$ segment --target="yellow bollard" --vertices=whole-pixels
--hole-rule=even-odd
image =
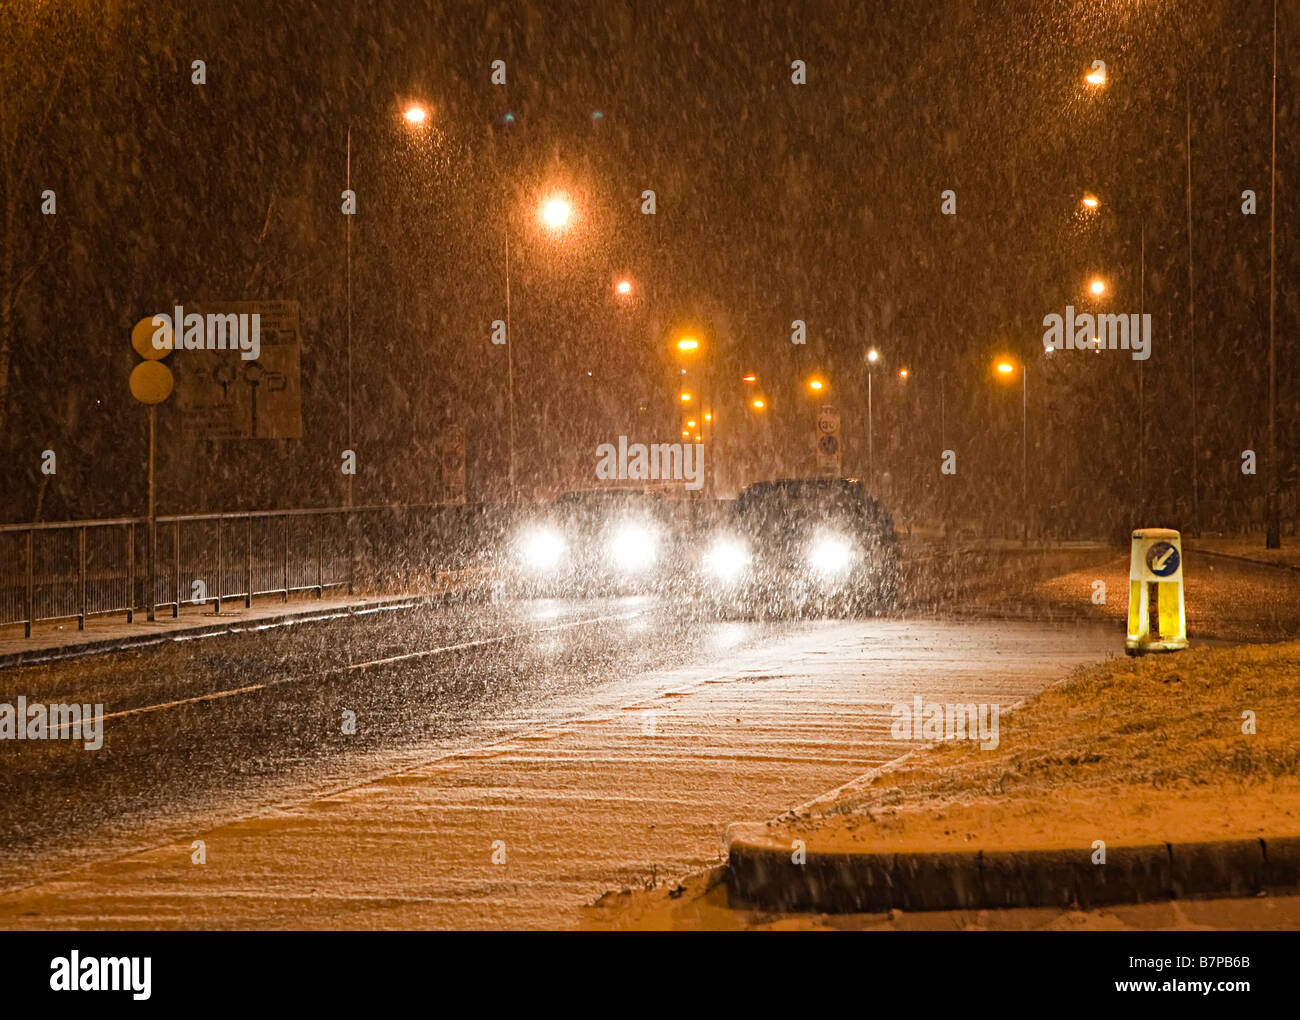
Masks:
[[[1132,534],[1130,573],[1130,589],[1126,651],[1130,656],[1155,651],[1176,651],[1188,647],[1183,584],[1181,537],[1178,530],[1151,528],[1134,530]]]

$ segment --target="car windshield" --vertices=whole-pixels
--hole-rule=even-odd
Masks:
[[[856,484],[844,481],[799,480],[764,483],[751,486],[741,493],[736,502],[735,513],[744,528],[755,533],[779,532],[806,528],[824,523],[845,524],[856,527],[874,527],[893,532],[883,509]]]

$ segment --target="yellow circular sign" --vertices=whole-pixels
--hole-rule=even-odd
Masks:
[[[145,361],[135,366],[130,376],[129,385],[132,395],[139,401],[148,405],[158,404],[166,400],[174,389],[174,377],[170,368],[158,361]]]
[[[162,320],[158,326],[153,323],[154,316],[147,316],[139,321],[133,328],[131,335],[132,346],[141,357],[151,361],[160,360],[168,355],[171,350],[170,346],[165,346],[160,349],[154,345],[154,338],[157,334],[159,344],[171,345],[172,341],[172,332],[169,319],[157,316]]]

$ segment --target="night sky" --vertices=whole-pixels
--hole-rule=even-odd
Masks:
[[[679,426],[672,339],[687,328],[702,337],[712,367],[719,483],[812,472],[810,374],[823,375],[844,418],[845,473],[867,472],[866,349],[881,352],[872,382],[878,484],[898,517],[997,518],[1020,498],[1020,385],[998,384],[990,368],[998,355],[1028,362],[1030,501],[1081,534],[1110,534],[1139,522],[1189,527],[1195,459],[1206,528],[1261,520],[1267,399],[1271,7],[1265,0],[760,4],[311,2],[157,5],[120,0],[16,1],[0,10],[0,395],[6,523],[142,513],[146,414],[127,394],[132,324],[177,302],[296,300],[302,309],[303,439],[216,442],[185,434],[168,404],[160,408],[160,512],[341,505],[346,396],[345,177],[351,128],[354,390],[358,504],[438,500],[438,433],[449,422],[468,428],[470,500],[505,496],[505,353],[488,335],[504,311],[504,243],[509,229],[522,489],[537,496],[591,484],[594,446],[618,438],[676,440]],[[1295,39],[1300,5],[1284,0],[1280,17],[1276,236],[1280,459],[1286,515],[1295,520],[1297,295]],[[1152,313],[1153,356],[1042,351],[1043,316],[1086,301],[1093,275],[1109,281],[1108,310]],[[558,188],[573,197],[578,223],[562,240],[541,235],[536,203]],[[1189,329],[1186,131],[1190,109],[1194,344]],[[1146,396],[1145,511],[1139,511],[1138,385]],[[626,273],[637,285],[630,308],[612,299],[612,282]],[[429,124],[413,131],[400,114],[413,101],[428,107]],[[1106,61],[1107,86],[1092,89],[1083,78],[1094,59]],[[943,448],[958,451],[959,475],[939,478]],[[1244,449],[1260,453],[1259,475],[1241,475]],[[40,474],[43,450],[58,452],[58,475]],[[1085,191],[1103,199],[1097,215],[1079,213]],[[57,192],[57,215],[41,214],[43,190]],[[754,389],[768,400],[763,416],[745,409]],[[791,344],[793,320],[807,322],[807,344]],[[505,60],[507,84],[492,84],[492,61]],[[1257,214],[1242,215],[1244,190],[1256,191]],[[206,61],[206,84],[191,83],[193,60]],[[792,61],[805,61],[807,84],[792,83]],[[644,190],[656,192],[656,214],[641,213]],[[944,190],[955,192],[956,215],[941,213]]]

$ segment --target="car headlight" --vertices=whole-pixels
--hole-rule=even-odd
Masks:
[[[549,530],[539,530],[526,535],[522,542],[522,551],[524,562],[532,569],[545,571],[555,568],[564,557],[567,549],[564,539],[557,532]]]
[[[654,562],[656,555],[656,546],[655,537],[648,529],[637,526],[625,526],[615,533],[610,542],[610,552],[616,565],[623,570],[632,571],[644,569]]]
[[[749,550],[740,542],[726,538],[717,540],[704,557],[703,562],[705,569],[722,580],[734,580],[748,565],[750,558]]]
[[[814,542],[809,553],[809,562],[814,569],[823,574],[832,574],[839,573],[847,569],[853,558],[852,548],[844,539],[832,536],[824,536]]]

